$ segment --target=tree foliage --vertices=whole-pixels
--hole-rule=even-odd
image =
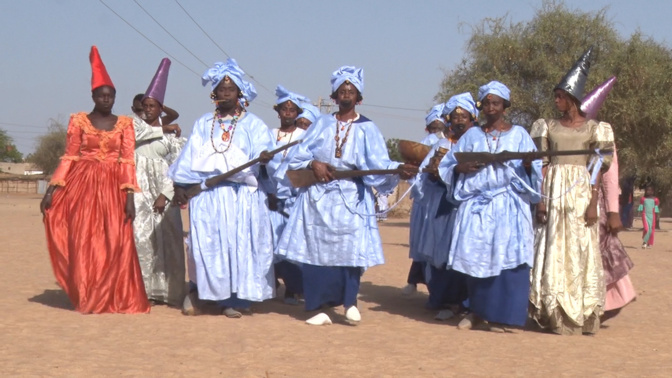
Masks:
[[[7,134],[5,130],[0,129],[0,161],[5,162],[19,163],[23,161],[23,156],[18,150],[13,142],[13,139]]]
[[[60,157],[65,153],[66,135],[67,131],[66,127],[62,122],[52,119],[51,119],[48,133],[39,137],[38,140],[35,152],[28,157],[27,160],[43,170],[44,173],[48,175],[54,172],[60,161]]]
[[[612,76],[617,76],[617,82],[599,113],[597,118],[612,124],[615,134],[622,176],[635,174],[642,179],[653,178],[662,194],[668,194],[672,186],[672,134],[672,50],[637,31],[627,38],[621,37],[608,17],[608,9],[592,12],[568,9],[563,2],[545,1],[532,20],[513,24],[508,17],[484,20],[473,28],[464,59],[457,67],[446,72],[437,100],[444,101],[454,94],[469,91],[476,95],[479,86],[493,80],[501,81],[511,89],[512,108],[507,111],[512,122],[529,127],[535,119],[557,117],[551,91],[580,55],[590,46],[595,47],[585,93]]]
[[[391,160],[396,161],[402,162],[404,161],[400,153],[399,152],[398,147],[399,139],[393,138],[391,138],[386,140],[386,144],[389,156]]]

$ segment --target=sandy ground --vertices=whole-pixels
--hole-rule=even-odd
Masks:
[[[387,264],[367,271],[362,280],[360,304],[363,320],[357,327],[342,323],[342,309],[336,309],[338,322],[331,326],[313,327],[303,324],[306,316],[301,307],[292,307],[273,300],[255,306],[253,315],[236,320],[212,315],[185,317],[178,310],[162,306],[154,307],[150,315],[82,315],[72,311],[67,298],[56,286],[47,253],[37,196],[4,196],[0,197],[0,283],[4,289],[0,327],[0,370],[3,376],[224,376],[248,377],[385,376],[521,375],[586,376],[638,376],[667,375],[672,368],[672,324],[669,317],[672,312],[672,232],[661,232],[656,235],[656,246],[650,250],[640,250],[640,232],[622,232],[621,237],[636,265],[631,275],[639,294],[638,300],[625,308],[620,315],[606,322],[597,336],[562,337],[540,332],[532,328],[511,334],[497,334],[481,331],[458,331],[454,322],[433,321],[433,313],[422,308],[427,296],[422,292],[408,298],[401,295],[408,268],[408,219],[390,220],[381,225]],[[672,229],[672,221],[665,219],[662,228]]]

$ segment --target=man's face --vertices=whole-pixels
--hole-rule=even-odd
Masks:
[[[445,129],[445,124],[439,120],[435,120],[429,124],[426,128],[428,133],[432,134],[446,130]]]
[[[134,101],[133,102],[132,109],[133,113],[142,118],[143,116],[143,108],[142,104],[140,100],[136,100]]]

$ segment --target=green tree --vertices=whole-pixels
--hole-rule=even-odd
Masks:
[[[594,54],[586,88],[587,92],[613,75],[617,77],[617,82],[598,115],[599,119],[610,123],[614,128],[622,176],[634,174],[641,178],[652,177],[661,192],[666,195],[672,186],[672,134],[672,52],[670,48],[647,37],[638,31],[626,39],[621,37],[610,20],[606,8],[596,12],[586,12],[575,9],[568,9],[563,2],[545,1],[532,20],[513,24],[508,17],[485,20],[473,27],[464,58],[458,66],[446,72],[437,100],[444,101],[454,94],[466,91],[476,94],[478,87],[492,80],[502,81],[511,89],[512,108],[507,113],[513,123],[529,127],[535,119],[557,117],[552,97],[552,90],[578,57],[590,46],[594,46]]]
[[[9,136],[5,130],[0,129],[0,161],[7,162],[18,163],[23,161],[23,156],[18,150],[13,142],[13,139]]]
[[[404,161],[400,153],[399,152],[398,147],[399,139],[393,138],[391,138],[386,140],[386,144],[388,151],[389,156],[391,160],[396,161],[402,162]]]
[[[66,128],[62,122],[52,119],[51,119],[48,133],[39,137],[35,152],[30,155],[27,160],[43,170],[44,174],[50,174],[54,172],[60,161],[60,157],[64,154],[66,141]]]

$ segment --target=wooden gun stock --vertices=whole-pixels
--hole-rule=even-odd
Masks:
[[[597,152],[594,150],[569,150],[565,151],[545,151],[523,152],[518,152],[504,151],[494,154],[486,152],[456,152],[455,157],[459,163],[470,162],[475,162],[485,164],[490,164],[498,162],[502,162],[511,160],[526,159],[537,160],[544,157],[582,155],[592,155]],[[613,153],[613,149],[600,150],[601,153]]]
[[[311,169],[304,169],[300,170],[293,170],[287,171],[287,175],[293,187],[298,188],[307,187],[315,184],[320,183]],[[360,177],[372,175],[400,174],[403,169],[390,169],[388,170],[332,170],[331,172],[335,179],[336,180]]]

